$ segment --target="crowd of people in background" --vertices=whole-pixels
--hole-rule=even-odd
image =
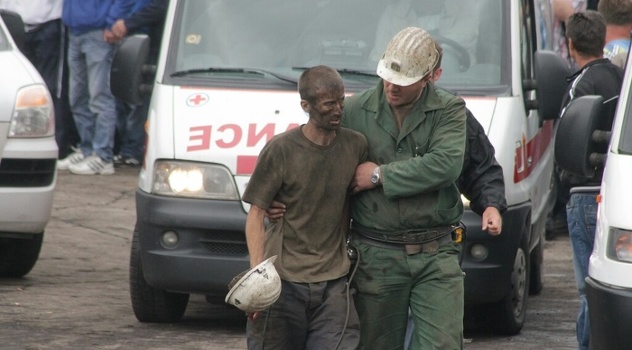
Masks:
[[[55,133],[59,151],[58,169],[81,175],[113,174],[116,167],[139,167],[143,159],[145,143],[145,122],[147,117],[149,97],[139,106],[129,104],[115,98],[110,90],[109,76],[113,58],[120,43],[127,35],[141,33],[149,35],[152,40],[151,63],[157,62],[158,48],[168,0],[5,0],[0,0],[0,9],[11,11],[20,15],[24,23],[25,37],[22,51],[41,74],[53,98],[55,110]]]

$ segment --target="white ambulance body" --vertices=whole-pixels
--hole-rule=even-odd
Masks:
[[[376,66],[389,38],[404,27],[414,25],[427,29],[444,46],[443,75],[438,85],[463,97],[487,132],[496,150],[496,156],[504,170],[508,210],[504,216],[503,234],[494,238],[480,231],[480,217],[467,209],[463,219],[469,229],[462,267],[466,273],[466,303],[472,315],[484,314],[494,319],[483,320],[494,329],[506,333],[518,333],[523,325],[530,279],[534,293],[541,288],[542,245],[544,225],[552,193],[552,135],[566,72],[557,56],[548,51],[536,55],[537,50],[551,48],[551,11],[546,0],[484,0],[418,1],[346,0],[342,1],[272,0],[182,0],[171,1],[159,60],[150,84],[143,84],[139,74],[147,52],[147,39],[139,36],[129,38],[120,49],[112,69],[112,89],[116,95],[129,101],[140,101],[142,90],[153,89],[147,126],[148,144],[137,192],[137,217],[130,264],[132,302],[138,320],[151,322],[174,321],[182,316],[190,293],[203,294],[210,300],[223,300],[230,279],[249,267],[244,231],[248,205],[240,201],[261,148],[274,135],[307,122],[305,113],[300,109],[296,83],[305,68],[324,63],[339,70],[349,94],[377,85]]]

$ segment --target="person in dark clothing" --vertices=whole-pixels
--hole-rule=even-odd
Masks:
[[[149,96],[147,96],[141,105],[134,105],[121,101],[117,101],[117,154],[114,158],[114,163],[116,167],[127,166],[140,166],[143,158],[146,136],[144,126],[147,117],[149,102]],[[137,2],[131,16],[125,19],[119,19],[112,26],[112,41],[121,41],[126,35],[139,33],[146,34],[150,37],[149,65],[157,62],[167,8],[170,0],[145,0]]]
[[[118,46],[108,41],[113,23],[118,19],[128,17],[134,5],[134,0],[111,0],[107,1],[95,0],[64,0],[62,11],[62,20],[69,30],[68,62],[69,72],[69,95],[70,105],[80,138],[79,149],[57,163],[58,170],[69,170],[72,174],[87,175],[107,175],[114,174],[113,157],[114,136],[116,127],[116,101],[110,90],[109,78],[113,58]]]
[[[494,235],[500,234],[502,226],[502,215],[507,209],[505,194],[504,180],[502,168],[495,158],[495,150],[487,136],[484,129],[469,109],[466,108],[466,145],[464,157],[464,163],[459,177],[456,182],[458,189],[470,202],[470,209],[482,217],[482,231],[488,230],[489,234]],[[442,74],[441,66],[443,51],[440,45],[434,42],[439,53],[439,59],[430,79],[435,83],[439,80]]]
[[[599,130],[611,130],[618,96],[622,85],[623,70],[602,56],[606,35],[606,26],[603,16],[598,12],[589,10],[572,15],[566,23],[570,55],[580,69],[568,78],[569,85],[562,101],[561,118],[570,102],[579,96],[594,95],[602,96],[604,100],[604,109],[603,118],[597,128]],[[590,332],[589,313],[585,291],[585,279],[588,275],[589,257],[593,250],[597,211],[597,198],[603,172],[598,171],[592,179],[560,171],[560,182],[570,188],[569,197],[566,209],[569,234],[572,246],[575,277],[580,299],[580,308],[577,321],[577,337],[580,350],[587,350],[589,346],[589,336]],[[607,145],[604,145],[602,150],[605,154]]]
[[[506,211],[507,206],[504,189],[504,181],[502,168],[495,158],[495,151],[482,126],[468,108],[466,110],[466,129],[467,135],[463,169],[461,174],[456,183],[458,188],[465,197],[470,200],[470,209],[483,218],[482,225],[483,230],[489,229],[489,233],[493,235],[500,233],[502,222],[500,215]],[[487,225],[494,225],[488,229]]]

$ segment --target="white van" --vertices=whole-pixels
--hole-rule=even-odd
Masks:
[[[58,150],[54,135],[54,111],[52,99],[46,85],[38,72],[18,48],[23,44],[24,25],[20,16],[12,11],[0,10],[0,219],[0,277],[20,277],[28,274],[37,262],[42,245],[45,229],[50,219],[57,176],[56,165]]]
[[[139,321],[170,322],[182,317],[190,293],[203,294],[210,300],[223,300],[230,278],[249,267],[244,229],[248,205],[240,200],[262,147],[272,136],[306,122],[306,116],[300,108],[296,82],[306,67],[322,64],[339,69],[349,94],[377,85],[376,65],[389,39],[402,28],[413,25],[424,27],[444,46],[443,73],[439,86],[462,96],[489,135],[505,173],[506,196],[510,208],[504,215],[503,234],[495,238],[479,230],[481,218],[467,209],[463,219],[469,229],[463,263],[468,314],[486,317],[478,323],[504,333],[517,334],[523,326],[529,290],[536,293],[541,289],[542,244],[546,217],[552,199],[553,131],[568,70],[552,51],[537,52],[551,47],[551,13],[548,0],[406,0],[394,1],[372,0],[257,0],[179,0],[170,2],[158,66],[145,67],[149,38],[136,35],[125,40],[114,61],[111,78],[113,94],[136,104],[142,100],[142,92],[153,90],[147,127],[148,145],[136,195],[137,221],[133,238],[130,279],[133,308]],[[152,77],[141,72],[156,72]]]
[[[557,134],[555,153],[560,165],[567,170],[580,175],[591,176],[597,167],[605,167],[599,192],[596,230],[594,248],[589,261],[589,275],[586,279],[586,294],[588,302],[590,318],[590,349],[617,350],[629,349],[632,342],[632,334],[629,329],[632,324],[632,217],[630,213],[630,197],[632,193],[632,110],[632,61],[628,56],[623,83],[611,132],[595,132],[597,123],[602,118],[604,98],[597,96],[586,96],[578,98],[570,104],[564,115]],[[596,153],[596,145],[609,142],[607,154]]]

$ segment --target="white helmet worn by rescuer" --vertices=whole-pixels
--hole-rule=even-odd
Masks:
[[[435,47],[434,41],[429,33],[420,28],[414,27],[407,27],[395,35],[391,40],[378,64],[377,71],[378,76],[390,83],[402,86],[408,86],[417,82],[433,71],[437,63],[439,55]]]
[[[229,291],[225,299],[226,303],[233,305],[243,311],[250,313],[264,310],[274,303],[279,298],[281,291],[281,280],[274,266],[274,262],[277,257],[276,255],[267,259],[251,269],[243,272],[234,278],[229,285]]]

